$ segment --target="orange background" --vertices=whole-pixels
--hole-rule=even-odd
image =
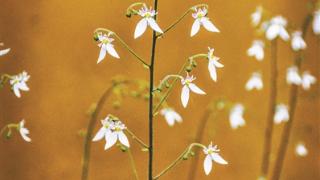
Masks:
[[[26,69],[31,75],[29,83],[31,91],[23,94],[21,99],[16,98],[7,86],[0,92],[0,126],[26,118],[26,125],[31,131],[32,144],[25,143],[16,132],[11,140],[0,139],[0,180],[27,180],[42,179],[51,180],[64,179],[69,180],[80,179],[83,138],[78,135],[78,131],[85,128],[89,119],[85,114],[91,104],[98,99],[108,85],[112,76],[120,74],[147,80],[148,74],[119,43],[115,41],[115,47],[122,59],[117,60],[109,56],[100,64],[96,64],[99,50],[92,38],[92,31],[98,27],[106,27],[116,32],[139,54],[147,60],[150,56],[151,34],[150,30],[137,40],[133,39],[134,28],[139,18],[135,17],[129,19],[125,17],[125,10],[134,1],[100,0],[82,1],[48,0],[9,1],[1,0],[0,5],[0,40],[13,49],[10,54],[0,58],[0,73],[16,74]],[[202,166],[204,156],[201,152],[197,179],[249,180],[256,179],[260,168],[265,122],[268,104],[269,70],[269,48],[266,49],[266,59],[260,63],[246,56],[246,51],[254,37],[254,31],[250,24],[249,17],[259,3],[274,14],[281,14],[287,17],[293,27],[299,27],[307,13],[306,0],[239,0],[235,1],[215,0],[208,1],[188,0],[181,1],[160,0],[158,22],[163,29],[169,25],[188,8],[199,3],[206,3],[210,5],[209,16],[220,30],[220,34],[207,32],[202,29],[195,37],[190,38],[189,34],[193,20],[190,15],[158,42],[156,58],[156,82],[160,81],[165,75],[177,72],[187,57],[194,54],[207,52],[207,46],[214,47],[217,56],[221,57],[221,62],[226,66],[218,71],[218,82],[214,83],[209,76],[206,62],[200,62],[194,73],[197,77],[196,84],[207,92],[208,96],[199,96],[192,94],[188,109],[183,109],[179,100],[181,86],[177,85],[168,102],[184,117],[184,122],[171,128],[166,123],[160,115],[155,118],[155,173],[159,172],[182,152],[194,136],[197,125],[206,105],[213,99],[224,97],[234,102],[242,102],[246,108],[245,118],[247,122],[246,126],[234,131],[230,129],[227,112],[220,113],[216,119],[210,119],[204,144],[212,141],[220,147],[222,156],[229,162],[228,166],[215,164],[210,176],[205,177]],[[310,179],[319,179],[319,83],[309,91],[300,91],[296,119],[284,166],[282,179],[295,180]],[[96,180],[109,179],[133,179],[128,156],[115,148],[107,151],[103,150],[104,142],[93,143],[90,170],[90,179]],[[127,98],[120,110],[113,110],[110,102],[105,107],[100,119],[110,112],[116,115],[131,129],[147,143],[147,102]],[[279,102],[287,103],[289,89],[285,81],[286,68],[293,63],[294,54],[287,44],[279,42]],[[319,44],[310,29],[307,38],[308,48],[302,70],[308,70],[319,78]],[[140,179],[146,179],[147,171],[147,153],[141,152],[138,145],[130,140]],[[265,87],[262,91],[245,92],[244,85],[251,74],[255,70],[262,70]],[[186,179],[191,161],[183,162],[160,179]],[[295,144],[304,141],[309,151],[308,157],[297,157],[294,153]],[[276,152],[283,124],[275,126],[273,152]],[[95,132],[101,126],[97,124]]]

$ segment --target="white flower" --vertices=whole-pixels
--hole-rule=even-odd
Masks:
[[[30,77],[31,76],[26,73],[28,72],[23,71],[23,72],[17,75],[11,77],[10,83],[12,87],[11,87],[15,95],[19,98],[21,97],[20,90],[23,91],[29,91],[29,88],[26,83],[29,79]]]
[[[212,80],[217,81],[217,77],[216,68],[221,68],[225,66],[219,62],[220,58],[215,56],[214,57],[213,51],[214,53],[214,49],[209,47],[207,48],[209,49],[208,56],[208,61],[209,59],[208,65],[208,69],[210,74],[210,78],[211,76]]]
[[[287,21],[284,17],[280,16],[275,16],[277,17],[272,18],[266,31],[266,36],[268,40],[273,40],[277,38],[278,36],[282,38],[284,41],[288,41],[290,37],[286,29],[285,29],[287,25]]]
[[[251,57],[255,57],[258,61],[262,61],[264,58],[264,42],[260,40],[257,40],[253,41],[252,45],[247,51],[247,55]]]
[[[291,46],[294,51],[297,51],[306,49],[307,46],[306,43],[302,37],[302,32],[300,31],[296,31],[292,33],[292,37]]]
[[[181,82],[183,86],[181,96],[181,100],[183,107],[187,107],[187,106],[189,99],[190,90],[195,93],[198,94],[202,95],[207,94],[203,91],[197,86],[193,83],[192,83],[196,78],[192,76],[191,75],[190,77],[188,73],[186,78],[182,78]]]
[[[148,9],[145,4],[139,11],[138,14],[143,18],[137,23],[136,28],[134,33],[134,37],[135,39],[139,37],[146,31],[147,27],[148,26],[149,26],[155,31],[162,34],[163,32],[156,22],[154,18],[153,18],[157,13],[156,11],[151,8],[149,9]]]
[[[313,25],[313,30],[316,35],[320,35],[320,10],[318,10],[314,12]]]
[[[276,111],[274,116],[274,120],[275,124],[280,124],[282,122],[286,122],[290,119],[289,118],[288,106],[287,106],[283,104],[278,104],[276,107]]]
[[[115,40],[114,39],[109,37],[109,35],[105,34],[98,33],[98,38],[99,44],[97,45],[101,48],[100,51],[97,63],[101,62],[105,57],[107,52],[112,56],[119,59],[120,58],[118,54],[114,48],[113,44],[111,43]]]
[[[305,90],[309,90],[311,86],[311,85],[316,83],[316,78],[313,76],[307,71],[305,71],[302,76],[302,88]]]
[[[105,137],[111,133],[111,126],[114,122],[112,120],[109,115],[103,120],[101,120],[102,127],[99,130],[95,136],[92,141],[98,141]]]
[[[215,25],[211,22],[207,16],[208,12],[209,11],[205,8],[201,9],[201,8],[197,9],[193,9],[195,10],[195,13],[192,14],[192,16],[195,20],[192,26],[191,33],[191,37],[197,34],[200,29],[201,24],[205,29],[211,32],[220,32]]]
[[[28,142],[31,142],[31,139],[28,137],[29,131],[28,129],[24,127],[25,121],[26,120],[21,120],[23,121],[20,121],[18,129],[23,139]]]
[[[0,56],[6,55],[8,52],[9,54],[10,48],[8,48],[6,49],[0,50]]]
[[[251,77],[247,82],[245,87],[247,91],[250,91],[254,89],[261,90],[263,87],[263,82],[261,76],[261,74],[257,72],[254,73],[253,72]]]
[[[258,26],[260,22],[261,22],[263,9],[262,6],[259,6],[257,7],[255,12],[251,14],[251,22],[254,27]]]
[[[292,84],[299,85],[302,83],[302,80],[299,74],[298,69],[296,66],[291,66],[293,67],[289,67],[287,70],[287,75],[286,79],[288,84]]]
[[[127,137],[123,131],[124,129],[125,131],[126,127],[121,121],[117,120],[113,122],[110,127],[111,131],[111,132],[106,134],[105,137],[106,140],[105,149],[106,150],[113,146],[117,141],[118,140],[119,140],[121,144],[127,147],[130,147],[129,142]]]
[[[177,112],[170,108],[165,108],[161,110],[160,113],[160,114],[164,116],[169,126],[173,126],[175,123],[176,122],[180,123],[182,122],[182,118]]]
[[[298,156],[305,157],[308,153],[308,151],[304,144],[300,143],[296,145],[296,153]]]
[[[229,163],[223,159],[219,154],[220,150],[218,149],[217,145],[213,146],[211,141],[208,147],[203,149],[203,153],[204,152],[206,156],[204,160],[204,170],[206,175],[207,175],[211,172],[212,168],[212,161],[216,161],[214,162],[225,165]]]
[[[244,110],[244,106],[241,104],[235,104],[231,110],[230,111],[229,118],[230,124],[232,129],[236,129],[245,125],[246,123],[243,117]]]

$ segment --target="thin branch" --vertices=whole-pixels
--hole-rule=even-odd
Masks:
[[[127,152],[129,156],[130,162],[130,164],[132,168],[132,170],[134,174],[136,180],[139,180],[139,178],[135,163],[134,159],[132,155],[132,153],[130,149],[128,149]]]
[[[144,148],[148,148],[147,149],[149,148],[147,144],[146,144],[132,132],[128,129],[126,129],[126,131],[132,138],[134,140],[138,143]]]

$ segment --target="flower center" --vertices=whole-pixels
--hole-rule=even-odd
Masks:
[[[143,17],[148,18],[152,17],[152,14],[150,12],[146,12],[145,16]]]
[[[110,43],[109,39],[105,38],[107,39],[103,39],[102,42],[103,44],[107,44]]]

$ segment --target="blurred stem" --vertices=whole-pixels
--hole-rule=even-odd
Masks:
[[[198,125],[195,140],[193,141],[197,142],[202,143],[203,139],[203,135],[205,131],[205,128],[210,117],[210,116],[213,112],[212,111],[214,110],[210,110],[208,107],[203,114],[199,124],[198,122]],[[188,177],[189,179],[190,180],[194,180],[197,172],[197,167],[199,160],[199,156],[196,155],[192,163],[191,164]],[[198,152],[198,148],[196,151],[195,149],[195,154],[199,153]],[[216,115],[216,113],[213,114]]]
[[[274,116],[275,112],[276,103],[277,95],[277,43],[277,39],[276,39],[271,42],[271,50],[270,71],[270,86],[269,107],[269,111],[267,117],[265,133],[264,145],[262,159],[261,169],[260,176],[265,177],[267,176],[269,168],[270,160],[271,147],[272,143],[273,121]]]
[[[147,144],[146,144],[132,132],[128,129],[126,129],[126,131],[132,138],[134,140],[138,143],[144,148],[149,148]]]
[[[100,113],[105,102],[109,97],[111,95],[114,88],[123,83],[125,83],[125,81],[123,82],[116,82],[112,84],[109,88],[108,87],[98,101],[97,105],[95,109],[92,113],[89,121],[86,133],[84,144],[83,154],[82,161],[82,174],[81,178],[82,180],[86,180],[88,179],[89,165],[90,155],[91,141],[94,128],[95,125],[97,121],[97,118]]]
[[[195,147],[205,148],[205,146],[199,143],[193,143],[191,144],[190,144],[182,154],[175,160],[173,162],[157,175],[153,178],[154,180],[158,179],[165,174],[170,170],[176,166],[180,162],[183,160],[186,160],[192,151],[192,148]]]
[[[112,35],[119,40],[119,41],[125,48],[126,49],[135,57],[136,57],[136,59],[144,65],[144,66],[149,67],[149,64],[144,61],[143,58],[142,58],[123,40],[114,32],[108,29],[104,28],[97,28],[94,33],[96,34],[96,33],[100,32],[104,32],[110,35]]]
[[[157,40],[156,33],[157,32],[153,31],[152,41],[151,56],[149,68],[149,112],[148,117],[149,115],[149,150],[148,173],[148,179],[151,180],[152,180],[153,176],[153,99],[154,79],[154,66],[155,56],[156,44]],[[158,0],[154,0],[154,10],[157,11],[158,7]],[[153,17],[156,22],[157,16],[158,15],[156,15]]]
[[[127,150],[129,156],[130,162],[130,164],[132,168],[132,170],[134,174],[136,180],[139,180],[139,178],[135,163],[134,159],[132,155],[132,153],[130,149]]]
[[[292,126],[293,124],[296,107],[298,96],[298,86],[294,85],[291,85],[289,101],[289,119],[287,123],[285,123],[282,135],[278,152],[277,157],[273,171],[272,178],[270,179],[275,180],[279,180],[283,166],[283,163],[285,158],[287,147],[289,143]],[[302,37],[305,38],[309,26],[312,20],[312,14],[308,14],[305,19],[302,26],[302,33],[303,31]],[[295,60],[295,65],[298,67],[299,71],[301,67],[301,63],[303,59],[303,53],[299,52],[296,57]]]

